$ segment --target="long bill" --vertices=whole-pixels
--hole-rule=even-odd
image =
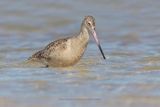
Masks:
[[[106,58],[104,54],[99,41],[95,30],[92,30],[92,33],[95,40],[102,55],[105,60]]]

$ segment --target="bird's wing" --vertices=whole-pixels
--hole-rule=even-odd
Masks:
[[[33,56],[28,59],[32,59],[35,58],[38,59],[36,58],[41,59],[49,59],[50,55],[50,54],[56,52],[54,53],[62,52],[67,48],[67,44],[68,38],[64,38],[66,39],[60,39],[53,42],[52,42],[45,47],[44,49],[39,51],[32,55]]]
[[[45,58],[49,58],[51,53],[53,54],[53,53],[57,54],[55,53],[60,53],[66,50],[67,48],[67,44],[68,38],[64,38],[66,39],[60,39],[50,43],[50,44],[47,45],[43,51],[43,55]]]

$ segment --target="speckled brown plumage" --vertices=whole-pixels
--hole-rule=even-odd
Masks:
[[[66,40],[70,38],[66,38],[64,39],[60,39],[56,41],[52,42],[45,47],[44,49],[37,52],[30,57],[29,60],[41,62],[43,63],[42,60],[46,60],[47,62],[51,59],[50,56],[51,52],[53,52],[57,50],[57,49],[60,50],[65,50],[67,47],[66,42],[68,41]],[[45,63],[47,67],[49,64],[45,62],[44,65]]]

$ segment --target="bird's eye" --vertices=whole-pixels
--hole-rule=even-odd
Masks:
[[[91,23],[87,23],[89,27],[90,25],[91,27]]]

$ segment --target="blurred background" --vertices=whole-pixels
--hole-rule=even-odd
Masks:
[[[59,106],[72,107],[70,106],[79,107],[85,106],[88,107],[106,106],[113,107],[160,107],[160,25],[160,10],[159,12],[160,2],[157,0],[80,0],[5,0],[0,0],[0,106],[5,107],[48,107]],[[61,69],[63,68],[25,68],[21,66],[12,66],[12,65],[23,62],[25,60],[35,52],[41,49],[49,43],[54,40],[72,35],[79,32],[81,23],[85,15],[91,15],[95,17],[96,21],[96,29],[104,52],[107,57],[106,61],[103,60],[101,55],[92,38],[91,39],[85,54],[79,63],[72,67]]]

